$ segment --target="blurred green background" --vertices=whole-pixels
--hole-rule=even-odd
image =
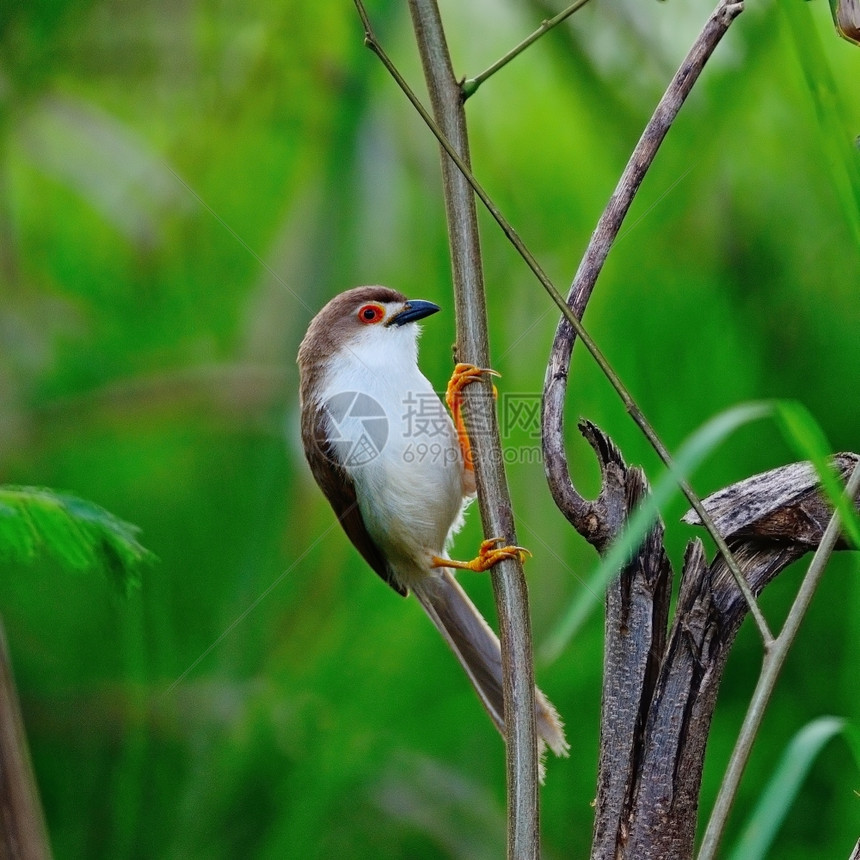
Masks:
[[[359,283],[383,283],[446,308],[425,324],[421,366],[441,389],[450,371],[454,324],[436,145],[363,42],[350,2],[35,0],[0,8],[0,482],[47,485],[76,493],[143,527],[143,542],[162,559],[128,601],[99,578],[64,573],[48,564],[5,571],[0,600],[53,845],[57,858],[500,857],[504,841],[503,745],[446,648],[413,600],[402,600],[367,569],[340,530],[305,466],[298,443],[295,351],[310,317],[331,295]],[[835,36],[826,2],[750,2],[709,65],[642,188],[588,310],[587,325],[672,448],[710,415],[741,400],[797,397],[815,413],[835,450],[858,450],[860,355],[860,155],[860,51]],[[625,3],[593,3],[484,85],[468,105],[476,172],[559,286],[567,287],[591,230],[655,102],[711,8],[709,2]],[[857,724],[860,593],[857,560],[846,554],[834,560],[776,692],[742,788],[729,842],[793,733],[814,716],[835,713]],[[549,763],[542,813],[546,857],[587,856],[596,768],[602,633],[599,609],[561,658],[538,668],[539,681],[567,721],[572,758]],[[519,538],[535,553],[528,566],[537,647],[550,634],[596,564],[594,554],[556,512],[546,490],[534,422],[505,426]],[[489,221],[482,216],[493,355],[503,393],[534,399],[539,392],[558,313]],[[857,835],[860,774],[839,738],[820,757],[773,852],[781,858],[846,857]],[[442,5],[458,74],[475,75],[539,24],[550,4],[447,1]],[[581,490],[597,492],[597,466],[574,428],[580,414],[595,420],[655,478],[656,461],[605,382],[582,353],[575,357],[568,409],[571,465]],[[703,803],[712,801],[761,661],[756,635],[745,625],[728,668],[709,749]],[[774,428],[761,422],[736,434],[692,480],[700,494],[795,458]],[[381,0],[370,5],[383,43],[422,93],[406,4]],[[762,602],[773,625],[784,615],[802,568],[774,584]],[[667,513],[669,547],[677,568],[691,530],[677,523],[686,506],[678,499]],[[462,577],[477,603],[493,617],[488,577]],[[470,556],[481,533],[474,511],[454,550]]]

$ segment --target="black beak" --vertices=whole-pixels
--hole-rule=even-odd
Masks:
[[[386,324],[400,326],[404,324],[422,319],[441,310],[439,306],[431,302],[423,300],[408,300],[403,309],[392,317]]]

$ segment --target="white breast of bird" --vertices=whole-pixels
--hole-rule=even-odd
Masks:
[[[342,464],[354,483],[365,527],[405,583],[417,576],[431,575],[430,557],[445,555],[450,538],[460,528],[466,500],[463,495],[463,461],[453,422],[428,379],[418,370],[414,332],[404,331],[405,337],[387,338],[385,354],[381,354],[378,341],[355,342],[328,370],[323,391],[323,402],[350,390],[367,396],[367,412],[379,405],[387,423],[387,435],[375,456]],[[352,439],[360,437],[362,416],[340,416],[337,432]]]

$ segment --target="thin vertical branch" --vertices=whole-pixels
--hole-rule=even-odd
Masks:
[[[531,633],[526,584],[520,559],[511,559],[494,566],[492,576],[499,620],[502,656],[506,737],[508,816],[508,856],[514,859],[539,857],[538,747],[535,720],[535,698]],[[441,151],[443,182],[457,313],[457,360],[483,367],[490,366],[488,335],[481,255],[475,201],[470,184],[444,150]],[[470,155],[461,90],[454,75],[436,0],[410,0],[409,6],[436,123],[468,166]],[[501,452],[501,444],[491,399],[483,397],[488,430],[472,437],[479,503],[486,538],[500,536],[516,544],[513,516]],[[466,411],[475,407],[482,392],[466,388]]]
[[[0,857],[10,860],[49,860],[51,855],[35,780],[32,769],[4,633],[0,624]]]

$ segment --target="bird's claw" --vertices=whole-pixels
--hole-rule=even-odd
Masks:
[[[454,412],[455,406],[459,406],[459,395],[463,388],[472,383],[479,380],[483,375],[501,376],[500,373],[490,368],[481,368],[469,363],[457,363],[448,384],[446,392],[446,402],[449,408]]]
[[[465,468],[469,470],[473,470],[471,447],[461,410],[462,402],[462,390],[468,385],[480,379],[484,375],[501,376],[498,372],[489,368],[481,368],[469,363],[457,363],[447,387],[445,400],[452,415]],[[497,397],[497,390],[493,385],[493,397]]]
[[[532,555],[529,550],[521,546],[511,545],[497,546],[504,543],[504,538],[498,537],[482,541],[476,558],[469,561],[457,561],[433,556],[431,567],[444,567],[481,572],[485,572],[504,559],[518,558],[522,564],[526,557]]]

